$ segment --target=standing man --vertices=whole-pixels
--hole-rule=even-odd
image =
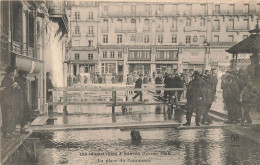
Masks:
[[[240,95],[240,101],[242,101],[242,116],[241,121],[243,126],[244,124],[245,119],[247,122],[247,124],[251,124],[252,122],[252,120],[249,113],[251,110],[252,109],[256,107],[257,99],[257,90],[255,86],[253,86],[253,84],[251,80],[247,80],[247,85],[242,91]]]
[[[138,79],[136,80],[135,84],[135,88],[142,88],[142,82],[143,84],[142,80],[143,82],[142,78],[143,80],[143,76],[144,75],[140,74]],[[138,97],[140,94],[140,101],[142,101],[142,91],[135,91],[136,95],[131,99],[134,101],[136,101],[134,99]]]
[[[54,87],[51,80],[51,74],[52,73],[48,72],[46,74],[46,91],[47,97],[46,95],[46,100],[49,101],[50,97],[51,95],[52,97],[52,91],[49,91],[49,89],[54,89]]]
[[[26,133],[28,133],[23,127],[30,121],[31,117],[31,107],[29,104],[28,99],[27,101],[28,95],[27,91],[28,91],[27,85],[27,80],[28,72],[23,70],[20,70],[18,73],[19,76],[14,80],[19,84],[20,89],[18,89],[18,92],[16,96],[16,102],[15,100],[17,107],[16,106],[17,112],[17,120],[21,127],[20,128],[20,133],[28,134]]]
[[[207,88],[203,80],[201,79],[198,71],[195,71],[194,74],[194,79],[188,84],[187,93],[187,109],[186,118],[187,122],[183,125],[186,126],[190,126],[192,114],[195,109],[196,115],[196,126],[200,126],[200,122],[202,113],[205,113],[207,109],[207,101],[208,97],[205,90]]]
[[[234,82],[234,77],[231,76],[233,75],[227,75],[226,78],[225,82],[226,82],[223,87],[223,94],[224,102],[227,108],[228,112],[228,120],[223,123],[228,124],[235,124],[239,121],[237,121],[240,115],[239,108],[239,101],[240,93],[239,88],[235,81]]]
[[[8,66],[6,69],[6,74],[1,83],[1,102],[2,122],[2,129],[3,137],[6,138],[11,138],[12,133],[13,135],[17,133],[15,133],[16,126],[16,122],[15,117],[16,117],[15,104],[14,105],[15,100],[16,90],[20,88],[19,87],[18,83],[14,82],[14,77],[16,73],[16,66]]]

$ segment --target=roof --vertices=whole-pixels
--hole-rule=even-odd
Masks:
[[[225,50],[229,53],[235,54],[238,53],[253,53],[260,50],[260,34],[252,34],[247,38],[245,39],[233,46],[227,50]]]

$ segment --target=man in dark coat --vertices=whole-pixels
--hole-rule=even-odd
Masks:
[[[16,67],[14,66],[8,66],[6,69],[6,74],[1,83],[1,102],[2,122],[2,129],[3,137],[6,138],[11,138],[11,135],[17,134],[15,133],[16,127],[16,122],[15,117],[16,119],[15,100],[16,90],[20,88],[19,87],[18,83],[14,82],[14,77],[16,73]]]
[[[242,116],[241,121],[243,126],[245,120],[247,121],[247,125],[248,124],[252,123],[252,118],[251,120],[250,114],[249,112],[254,108],[256,108],[257,101],[257,88],[254,86],[253,85],[252,80],[248,79],[247,81],[247,85],[242,91],[240,95],[240,101],[242,101]]]
[[[188,84],[187,93],[187,109],[186,118],[187,122],[183,125],[185,126],[189,126],[191,122],[191,119],[193,111],[195,110],[196,114],[196,126],[200,126],[200,121],[202,113],[205,113],[207,109],[207,103],[209,102],[208,97],[206,86],[204,80],[201,79],[199,73],[200,72],[195,71],[194,74],[194,79]]]
[[[160,76],[158,74],[155,79],[155,84],[162,84],[162,80]],[[160,90],[156,90],[156,93],[159,94],[162,92]]]
[[[136,80],[135,84],[135,88],[142,88],[142,85],[143,81],[142,83],[143,79],[142,81],[143,76],[144,75],[140,74],[138,79]],[[138,97],[140,94],[140,101],[142,101],[142,91],[135,91],[136,95],[131,99],[134,101],[136,101],[134,99]]]
[[[25,70],[20,70],[18,73],[19,76],[14,80],[18,83],[20,88],[18,90],[16,97],[16,101],[15,101],[17,105],[17,119],[18,125],[19,123],[21,127],[20,130],[21,133],[29,133],[22,128],[30,121],[31,115],[31,107],[27,99],[28,98],[27,93],[28,90],[27,85],[27,78],[28,72],[24,71]]]
[[[223,95],[224,101],[228,111],[228,121],[225,121],[226,124],[230,124],[231,123],[235,124],[239,121],[237,121],[240,115],[239,108],[239,101],[240,93],[239,88],[235,81],[233,79],[235,78],[231,75],[227,75],[225,83],[223,87]]]
[[[174,78],[173,79],[174,83],[175,81],[175,87],[173,88],[183,88],[184,87],[184,83],[181,78],[178,74],[175,74]],[[183,92],[184,91],[179,90],[181,91],[177,91],[178,95],[178,100],[180,101],[181,96]]]
[[[52,73],[48,72],[46,74],[46,92],[47,96],[45,97],[47,97],[46,99],[47,101],[51,98],[49,97],[52,96],[52,91],[49,91],[49,89],[54,89],[54,87],[51,80],[51,74]]]

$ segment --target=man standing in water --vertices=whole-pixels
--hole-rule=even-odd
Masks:
[[[138,79],[136,80],[135,84],[135,88],[142,88],[142,85],[143,81],[142,83],[143,79],[142,81],[143,76],[144,75],[140,74]],[[134,102],[136,97],[137,98],[140,94],[140,101],[142,101],[142,91],[135,91],[136,94],[132,99]]]

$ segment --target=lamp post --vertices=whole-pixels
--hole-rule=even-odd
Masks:
[[[209,42],[207,42],[206,38],[203,43],[203,44],[205,48],[204,64],[204,70],[210,70],[209,61],[209,49],[208,45],[209,47]]]

